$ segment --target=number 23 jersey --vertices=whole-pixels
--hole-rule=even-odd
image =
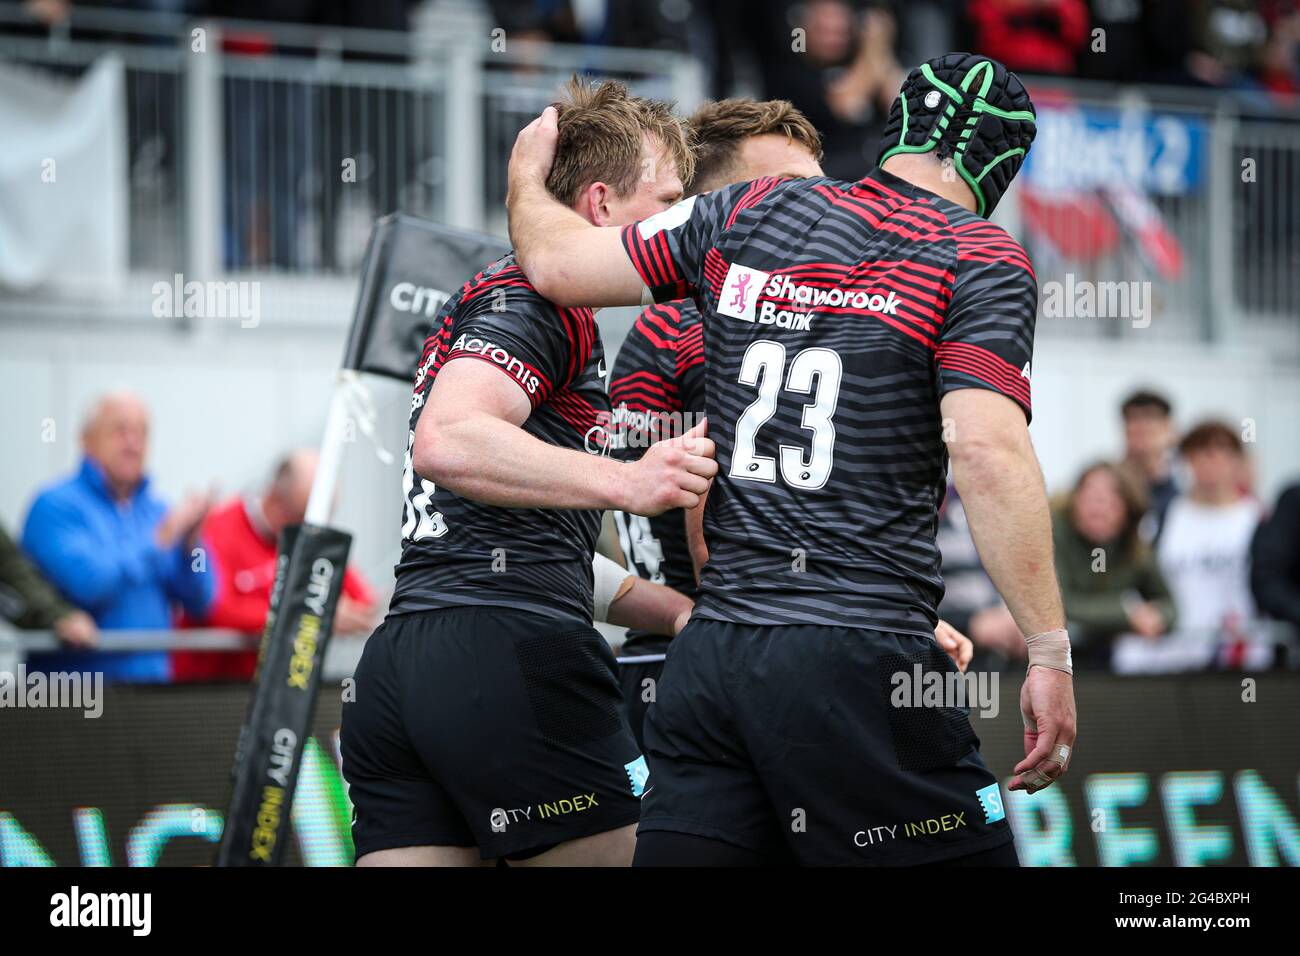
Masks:
[[[624,249],[657,301],[694,296],[703,317],[707,414],[719,464],[703,522],[710,552],[695,613],[714,619],[758,625],[825,624],[931,635],[943,589],[936,540],[937,513],[946,486],[947,454],[939,400],[952,389],[979,388],[1001,392],[1030,414],[1030,373],[1038,287],[1026,253],[1006,232],[966,209],[877,168],[855,184],[822,178],[746,182],[690,199],[622,231]]]

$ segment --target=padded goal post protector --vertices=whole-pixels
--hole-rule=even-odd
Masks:
[[[432,321],[444,302],[479,272],[510,251],[510,244],[501,238],[452,227],[408,214],[394,213],[378,219],[372,231],[364,261],[356,306],[342,364],[342,368],[412,382]]]
[[[308,525],[287,527],[281,537],[269,613],[263,635],[248,714],[237,744],[231,796],[217,858],[217,866],[278,866],[290,834],[292,801],[306,739],[310,731],[323,660],[341,590],[352,536],[335,529]]]

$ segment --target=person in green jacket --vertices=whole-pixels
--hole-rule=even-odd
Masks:
[[[14,540],[0,526],[0,618],[23,630],[52,630],[64,644],[81,647],[93,647],[97,640],[97,627],[90,616],[66,603],[25,556]]]
[[[1120,634],[1135,633],[1156,641],[1173,627],[1176,613],[1173,598],[1148,545],[1142,540],[1138,529],[1147,508],[1146,495],[1139,481],[1121,466],[1100,461],[1084,470],[1065,503],[1052,514],[1055,563],[1072,640],[1075,666],[1102,668],[1109,666],[1112,640]]]

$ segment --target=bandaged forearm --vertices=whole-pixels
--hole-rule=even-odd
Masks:
[[[634,585],[636,577],[624,568],[600,553],[596,553],[593,560],[593,617],[595,621],[604,622],[608,620],[610,606]]]
[[[1027,668],[1037,665],[1059,670],[1072,675],[1072,660],[1070,640],[1066,629],[1057,629],[1026,637],[1028,664]]]

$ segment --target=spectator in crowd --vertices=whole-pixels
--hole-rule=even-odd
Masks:
[[[949,486],[939,516],[936,540],[941,556],[941,569],[945,590],[938,612],[940,617],[971,638],[976,651],[969,667],[979,670],[998,670],[1024,659],[1026,651],[1024,637],[984,569],[971,536],[963,507],[955,487]]]
[[[21,630],[51,630],[68,647],[94,647],[97,641],[97,627],[89,615],[68,605],[44,579],[23,554],[17,544],[4,529],[0,527],[0,617]]]
[[[1284,490],[1280,496],[1273,514],[1257,528],[1251,551],[1251,590],[1259,609],[1276,619],[1288,623],[1300,631],[1300,482]]]
[[[97,400],[86,420],[81,434],[84,457],[76,473],[45,488],[36,496],[23,529],[22,545],[39,569],[71,603],[88,612],[102,630],[165,629],[173,625],[173,609],[178,604],[193,614],[204,614],[215,590],[211,557],[199,545],[199,528],[209,508],[210,497],[193,494],[170,510],[151,488],[145,472],[150,417],[144,403],[134,394],[116,391]],[[167,651],[104,652],[112,647],[112,634],[104,633],[97,651],[67,649],[53,654],[32,655],[27,664],[34,669],[103,671],[106,680],[157,682],[171,678]]]
[[[216,557],[220,572],[216,596],[203,616],[185,615],[183,625],[233,629],[252,634],[264,630],[275,573],[279,536],[285,527],[302,523],[317,465],[317,452],[307,449],[291,452],[278,463],[271,481],[260,494],[246,498],[237,497],[214,509],[204,525],[204,540]],[[175,681],[222,680],[250,680],[256,667],[257,650],[245,652],[181,651],[172,655]],[[375,624],[377,597],[361,575],[350,567],[345,573],[340,600],[335,613],[334,632],[341,634],[367,634]]]
[[[494,24],[501,26],[512,39],[607,46],[655,48],[676,45],[678,49],[685,37],[683,23],[690,11],[689,4],[682,4],[674,21],[665,16],[665,5],[653,3],[632,3],[612,0],[488,0]]]
[[[1063,507],[1053,515],[1053,533],[1056,568],[1073,645],[1075,667],[1108,668],[1113,640],[1120,634],[1129,633],[1156,640],[1169,631],[1175,620],[1175,604],[1150,547],[1141,538],[1138,527],[1148,506],[1139,477],[1123,466],[1102,462],[1084,469]]]
[[[1207,85],[1220,87],[1243,86],[1251,82],[1261,64],[1268,35],[1268,28],[1259,0],[1199,0],[1184,14],[1193,24],[1193,48],[1188,57],[1188,68],[1193,77]]]
[[[1089,20],[1088,8],[1084,0],[970,0],[967,9],[976,51],[999,60],[1013,71],[1061,75],[1075,75],[1077,61],[1087,44]]]
[[[1239,435],[1228,424],[1208,420],[1188,431],[1179,448],[1192,476],[1192,485],[1169,504],[1157,548],[1157,558],[1179,609],[1179,627],[1162,641],[1143,646],[1129,640],[1116,648],[1115,667],[1125,672],[1191,670],[1216,665],[1233,668],[1267,666],[1272,650],[1261,640],[1250,590],[1249,559],[1252,538],[1260,519],[1260,505],[1241,487],[1246,455]]]
[[[1176,441],[1170,402],[1160,394],[1146,390],[1139,390],[1130,395],[1120,407],[1124,428],[1124,463],[1143,481],[1148,502],[1148,512],[1142,527],[1143,536],[1152,541],[1157,540],[1167,507],[1178,493],[1173,464],[1173,449]]]
[[[1089,0],[1091,30],[1089,39],[1077,61],[1079,74],[1087,78],[1120,82],[1135,82],[1141,80],[1146,63],[1144,55],[1148,48],[1146,11],[1151,5],[1140,0]],[[1092,43],[1092,35],[1101,30],[1102,44]]]
[[[1274,0],[1263,5],[1268,26],[1266,44],[1262,53],[1258,76],[1261,87],[1285,102],[1293,102],[1300,93],[1300,4],[1293,0]]]
[[[956,42],[963,0],[909,0],[893,5],[900,22],[900,38],[896,52],[899,62],[908,67],[964,47]]]
[[[799,6],[768,0],[752,6],[742,4],[730,23],[717,24],[723,42],[734,43],[733,34],[746,38],[766,97],[791,100],[823,134],[824,152],[822,166],[828,176],[854,181],[874,164],[884,126],[903,74],[895,53],[897,26],[893,12],[884,4],[872,4],[860,11],[844,0],[815,0]]]

